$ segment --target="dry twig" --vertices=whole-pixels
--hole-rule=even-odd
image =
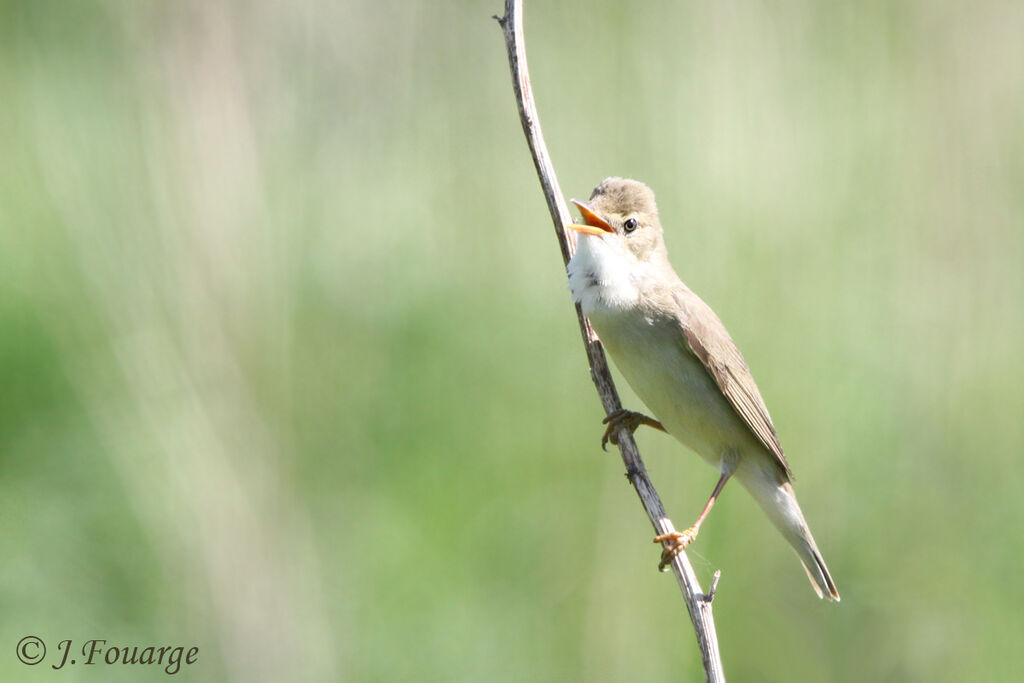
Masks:
[[[575,248],[575,239],[568,239],[565,228],[570,219],[541,131],[527,68],[522,19],[522,0],[505,0],[505,15],[497,19],[504,33],[515,94],[523,127],[553,221],[563,260],[567,264]],[[683,595],[696,633],[707,681],[717,683],[725,680],[711,608],[711,600],[717,585],[718,573],[708,594],[704,595],[685,552],[679,552],[670,564]],[[665,534],[675,530],[648,475],[631,433],[627,428],[620,428],[617,437],[627,476],[634,486],[657,534]],[[610,373],[603,349],[593,329],[577,304],[576,311],[594,382],[606,413],[610,415],[621,409],[621,403]]]

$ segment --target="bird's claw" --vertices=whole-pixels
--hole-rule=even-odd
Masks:
[[[608,425],[601,439],[602,450],[607,450],[606,445],[610,442],[615,446],[619,445],[617,433],[621,427],[627,427],[632,434],[640,425],[647,425],[664,431],[664,427],[660,422],[641,413],[620,408],[603,419],[602,424]]]
[[[697,526],[692,526],[682,532],[675,531],[659,535],[654,539],[654,543],[662,543],[671,542],[663,550],[659,564],[659,571],[665,572],[667,567],[677,555],[681,552],[696,539],[698,531]]]

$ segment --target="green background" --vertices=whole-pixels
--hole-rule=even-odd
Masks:
[[[659,549],[617,456],[599,451],[601,409],[590,381],[552,229],[520,129],[494,2],[279,1],[74,2],[0,1],[0,679],[33,681],[166,680],[159,667],[50,667],[58,640],[104,638],[111,645],[199,645],[200,659],[176,678],[203,681],[622,681],[699,679],[698,651],[673,578],[655,572]],[[528,2],[526,28],[535,91],[551,153],[567,196],[584,197],[605,175],[635,176],[656,190],[670,252],[680,276],[715,308],[746,355],[777,425],[805,512],[844,599],[838,606],[816,600],[795,557],[740,487],[728,487],[690,554],[702,581],[723,570],[715,611],[726,672],[735,681],[998,681],[1018,678],[1024,632],[1024,390],[1024,3],[1003,1],[593,3]],[[715,482],[715,473],[663,434],[638,434],[652,477],[678,526],[691,522]],[[18,663],[14,645],[27,634],[43,637],[52,654],[37,668]]]

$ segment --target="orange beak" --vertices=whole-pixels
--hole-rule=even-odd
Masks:
[[[565,227],[582,233],[600,236],[609,233],[614,233],[613,229],[606,220],[596,213],[584,202],[574,199],[569,200],[578,208],[585,224],[569,224]]]

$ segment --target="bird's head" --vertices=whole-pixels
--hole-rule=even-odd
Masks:
[[[640,262],[667,259],[663,236],[653,191],[643,183],[629,179],[610,177],[601,182],[593,191],[588,202],[571,200],[581,212],[583,224],[571,224],[566,227],[602,240],[612,248],[625,250]]]

